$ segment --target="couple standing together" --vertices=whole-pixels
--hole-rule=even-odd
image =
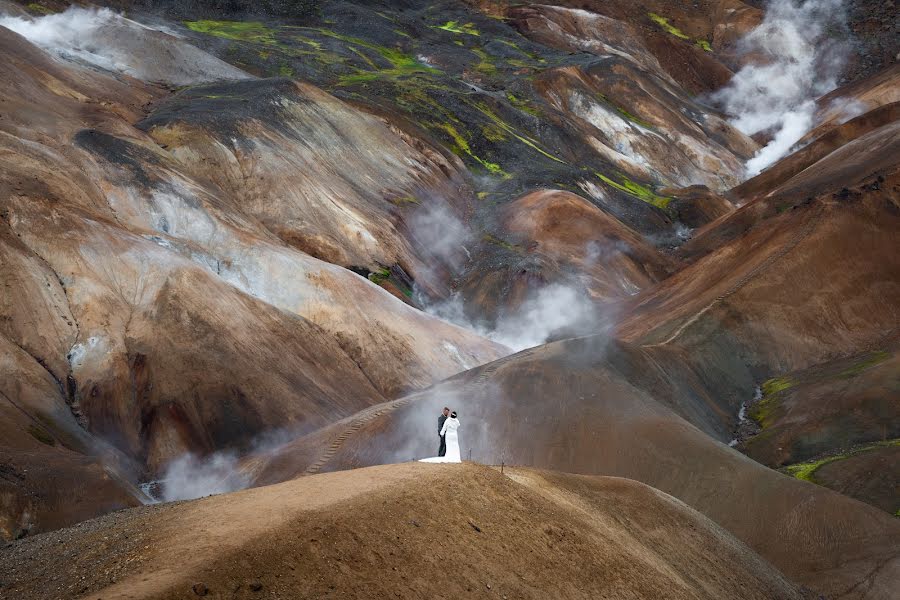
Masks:
[[[440,440],[438,453],[438,457],[423,459],[422,462],[461,462],[460,448],[457,431],[460,426],[456,411],[452,412],[448,407],[444,407],[441,414],[438,418],[438,432]]]

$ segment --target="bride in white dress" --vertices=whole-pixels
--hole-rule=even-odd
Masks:
[[[461,425],[457,418],[457,414],[454,410],[445,421],[440,433],[440,435],[445,436],[446,446],[446,455],[442,457],[435,457],[423,459],[420,462],[445,463],[457,463],[461,462],[461,458],[459,442],[457,431]]]

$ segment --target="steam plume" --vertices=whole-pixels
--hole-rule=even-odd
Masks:
[[[235,455],[227,452],[220,452],[205,458],[200,458],[192,454],[185,454],[175,459],[167,466],[161,481],[161,499],[165,501],[185,500],[234,491],[245,488],[249,483],[249,479],[238,470],[238,460]]]
[[[781,0],[770,3],[762,23],[741,40],[741,52],[754,57],[751,62],[738,71],[727,86],[713,95],[713,100],[721,104],[733,118],[732,123],[745,134],[770,133],[773,139],[746,164],[747,176],[753,176],[785,155],[814,126],[815,99],[834,88],[846,62],[848,47],[844,40],[847,32],[845,11],[841,0]]]
[[[114,72],[123,73],[147,81],[179,85],[221,80],[248,79],[248,74],[171,35],[128,19],[108,9],[71,7],[63,12],[35,18],[11,16],[0,16],[0,25],[17,33],[41,48],[63,59]]]

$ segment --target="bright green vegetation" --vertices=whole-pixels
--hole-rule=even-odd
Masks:
[[[51,446],[55,446],[55,441],[53,437],[45,430],[43,428],[33,424],[28,426],[28,433],[40,442],[47,445]]]
[[[796,478],[813,483],[818,483],[814,478],[815,472],[821,467],[827,464],[847,459],[861,453],[879,448],[895,446],[900,446],[900,438],[896,438],[856,448],[844,453],[823,458],[816,460],[790,465],[782,469],[783,472]]]
[[[546,157],[563,164],[568,164],[562,160],[552,155],[541,148],[537,144],[537,140],[518,133],[512,126],[507,123],[492,111],[484,103],[477,103],[473,106],[476,108],[491,120],[496,125],[501,129],[524,144],[535,150]]]
[[[870,354],[865,358],[848,368],[838,373],[837,377],[844,379],[849,379],[858,375],[869,368],[887,360],[891,356],[890,353],[883,351],[877,351]]]
[[[778,378],[773,378],[766,381],[760,386],[764,396],[770,396],[793,387],[796,384],[787,377],[776,377]]]
[[[276,43],[273,30],[267,27],[260,22],[223,21],[211,20],[201,20],[197,21],[184,21],[184,25],[193,31],[226,39],[272,45]]]
[[[474,154],[468,142],[462,134],[452,125],[448,123],[432,123],[431,127],[437,129],[442,130],[450,136],[453,141],[452,151],[459,156],[467,155],[480,164],[491,174],[497,176],[507,179],[512,177],[503,170],[498,164],[485,160]]]
[[[458,34],[463,34],[475,36],[480,36],[480,32],[475,28],[473,23],[468,23],[461,25],[456,21],[449,21],[444,24],[437,26],[432,26],[432,28],[446,31]]]
[[[536,62],[540,63],[544,63],[547,61],[539,55],[535,53],[528,51],[524,50],[517,44],[511,41],[499,39],[497,41],[507,46],[512,48],[521,54]]]
[[[423,64],[410,55],[396,48],[387,47],[372,43],[360,38],[340,34],[325,28],[313,28],[297,26],[286,26],[278,30],[305,31],[344,42],[346,51],[356,54],[364,66],[340,78],[339,85],[350,85],[385,78],[391,78],[424,73],[438,73],[438,70]],[[183,22],[192,31],[230,40],[258,44],[274,48],[286,55],[294,57],[308,57],[324,65],[335,65],[347,62],[347,58],[323,48],[323,42],[301,35],[291,35],[284,39],[306,45],[309,49],[295,47],[278,39],[278,32],[259,22],[202,20]],[[278,68],[281,76],[293,76],[294,70],[284,65]],[[256,51],[262,60],[269,59],[270,51],[265,49]]]
[[[397,206],[401,206],[409,204],[413,204],[417,205],[421,202],[416,198],[410,195],[405,196],[397,197],[389,199],[388,201]]]
[[[669,23],[668,19],[655,13],[651,12],[648,15],[650,19],[668,33],[681,39],[688,40],[691,38]]]
[[[389,283],[396,289],[408,298],[412,298],[412,290],[396,278],[393,277],[390,269],[385,267],[369,273],[368,278],[373,283],[382,287]]]
[[[772,424],[774,413],[780,404],[780,393],[794,386],[795,382],[786,377],[780,377],[767,380],[761,386],[761,390],[763,395],[762,399],[748,408],[748,415],[764,429]]]
[[[497,71],[497,67],[487,53],[478,48],[472,48],[469,50],[478,56],[479,62],[474,65],[475,70],[487,75],[494,75]]]
[[[491,142],[499,143],[507,140],[507,136],[503,129],[492,123],[481,127],[482,135]]]
[[[519,98],[510,92],[506,92],[506,97],[510,104],[515,109],[526,113],[536,117],[542,117],[541,112],[530,104],[526,99]]]
[[[692,38],[671,24],[668,19],[655,13],[650,12],[648,15],[650,19],[668,33],[682,40],[690,41]],[[707,52],[712,52],[712,48],[710,42],[705,39],[697,39],[693,41],[696,46]]]
[[[415,57],[395,48],[390,48],[371,43],[356,37],[343,35],[324,29],[315,30],[322,35],[343,41],[348,45],[349,50],[360,56],[372,71],[360,70],[354,74],[344,76],[340,78],[340,85],[350,85],[385,78],[396,78],[404,76],[419,74],[438,74],[439,70],[419,62]],[[389,68],[381,68],[369,57],[364,54],[361,49],[369,50],[391,65]]]
[[[377,285],[381,285],[391,277],[390,269],[386,268],[383,268],[379,270],[372,272],[368,275],[368,279]]]
[[[294,73],[293,69],[287,64],[281,64],[279,67],[279,75],[282,77],[293,77]]]
[[[54,14],[55,11],[38,3],[30,3],[26,5],[27,10],[33,13],[41,14],[43,15]]]
[[[603,182],[612,187],[628,194],[661,209],[665,210],[673,198],[657,195],[648,187],[634,182],[624,175],[619,174],[619,182],[616,181],[600,173],[595,173]]]

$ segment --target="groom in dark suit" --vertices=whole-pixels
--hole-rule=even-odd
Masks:
[[[443,428],[444,423],[448,417],[450,411],[448,407],[444,407],[441,414],[438,418],[438,430],[440,442],[439,445],[438,456],[442,457],[446,455],[446,443],[445,436],[440,434]]]

